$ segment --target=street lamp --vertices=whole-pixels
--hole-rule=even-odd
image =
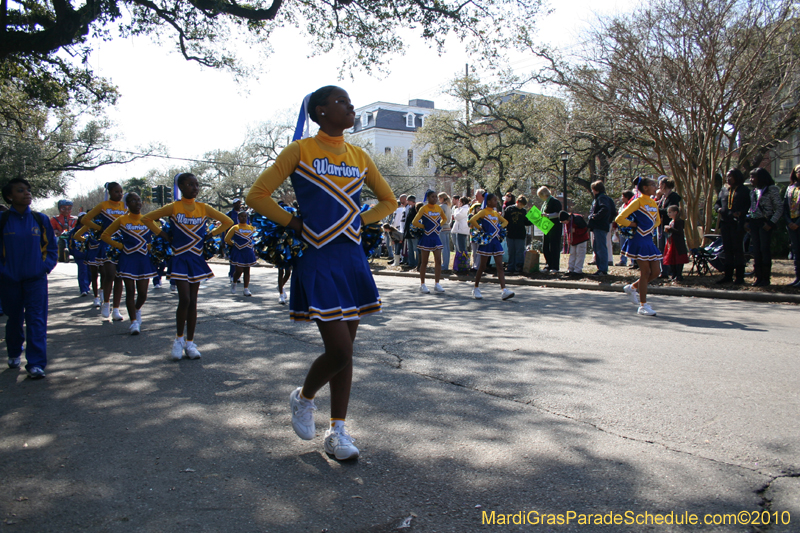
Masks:
[[[564,149],[561,153],[561,159],[563,163],[563,198],[564,202],[563,209],[568,212],[567,201],[567,163],[570,154]]]

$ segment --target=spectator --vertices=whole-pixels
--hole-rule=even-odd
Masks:
[[[770,286],[771,268],[771,242],[777,222],[783,216],[783,203],[780,198],[780,192],[769,172],[763,168],[757,168],[750,171],[751,191],[751,203],[747,226],[751,240],[751,247],[754,258],[754,275],[756,279],[752,286]]]
[[[418,241],[413,228],[412,223],[416,215],[418,209],[423,206],[412,202],[416,198],[412,196],[409,199],[409,206],[406,215],[404,230],[404,239],[406,243],[408,257],[407,262],[408,267],[412,269],[417,269],[418,262],[417,259],[417,250],[416,246]]]
[[[449,196],[443,192],[439,192],[438,197],[439,204],[444,214],[445,218],[441,224],[440,238],[443,246],[442,251],[442,270],[446,271],[450,270],[449,264],[450,256],[451,234],[452,208]]]
[[[562,226],[559,223],[559,215],[562,209],[561,202],[553,198],[549,189],[543,186],[537,190],[537,194],[544,203],[541,210],[544,216],[548,218],[556,224],[544,237],[543,242],[543,252],[547,266],[541,271],[546,272],[558,272],[560,267],[561,233]]]
[[[624,210],[633,199],[635,194],[631,191],[624,191],[620,199],[622,203],[622,208],[618,211]],[[628,238],[626,235],[621,232],[618,232],[620,251]],[[627,256],[621,254],[620,259],[616,266],[627,266]],[[615,221],[612,225],[613,228],[619,228]]]
[[[658,179],[658,190],[654,199],[655,199],[659,207],[659,214],[661,222],[657,232],[657,243],[659,251],[663,254],[665,247],[667,235],[664,230],[670,220],[667,211],[669,207],[674,205],[679,207],[682,200],[681,196],[674,191],[675,183],[673,179],[663,175]],[[670,273],[669,266],[662,264],[661,277],[668,277]]]
[[[397,197],[398,207],[393,214],[389,223],[393,228],[402,234],[405,225],[407,198],[408,197],[404,194]],[[389,236],[387,242],[391,241],[393,244],[393,250],[391,255],[389,256],[394,258],[396,266],[399,266],[402,256],[402,247],[403,243],[401,238],[399,242],[395,241]]]
[[[567,276],[572,277],[581,276],[583,272],[583,267],[587,251],[587,243],[589,240],[589,228],[587,223],[581,215],[576,213],[570,214],[563,210],[559,216],[560,222],[566,225],[566,233],[568,237],[569,249],[569,259]]]
[[[507,192],[504,197],[503,206],[503,210],[504,212],[508,207],[513,206],[516,204],[516,200],[515,195],[510,192]]]
[[[521,196],[515,200],[516,205],[511,205],[506,208],[503,213],[503,218],[508,220],[506,242],[509,254],[506,273],[511,275],[517,272],[522,273],[524,264],[525,248],[526,226],[533,225],[526,217],[527,198]]]
[[[457,205],[453,211],[453,224],[452,233],[455,237],[455,242],[454,244],[456,252],[466,252],[469,233],[468,221],[470,208],[469,203],[469,198],[465,196],[459,198]]]
[[[790,240],[795,272],[795,280],[788,286],[795,287],[800,287],[800,175],[800,165],[795,166],[790,175],[790,183],[786,191],[784,202],[784,215]]]
[[[2,189],[2,197],[12,207],[0,216],[0,292],[4,306],[4,311],[8,316],[6,324],[6,342],[8,354],[8,367],[14,369],[20,367],[22,351],[25,343],[26,371],[31,379],[44,378],[47,361],[47,331],[48,299],[47,276],[57,263],[57,244],[51,222],[46,215],[31,210],[32,197],[30,183],[23,178],[12,178]]]
[[[672,279],[676,281],[683,281],[682,271],[683,265],[689,262],[688,250],[686,244],[684,230],[684,222],[680,216],[680,207],[673,205],[668,208],[667,213],[671,220],[670,224],[664,229],[667,236],[667,242],[665,246],[664,264],[669,266]]]
[[[596,255],[597,270],[593,275],[608,275],[609,256],[608,241],[610,226],[611,222],[616,218],[616,208],[613,202],[605,193],[605,186],[603,182],[599,180],[591,183],[591,190],[594,197],[588,219],[588,227],[591,229],[593,237],[593,244]]]
[[[718,280],[718,284],[733,282],[737,284],[743,284],[746,261],[744,255],[744,243],[746,216],[750,207],[750,190],[744,184],[744,176],[738,168],[732,168],[727,172],[726,179],[727,185],[721,189],[714,207],[718,213],[720,230],[723,246],[724,275],[722,279]],[[734,281],[734,271],[736,276]]]
[[[51,224],[55,235],[58,240],[58,262],[69,262],[68,237],[70,230],[74,228],[76,223],[76,217],[71,216],[73,202],[68,200],[63,199],[58,201],[57,205],[59,210],[59,215],[50,219]]]

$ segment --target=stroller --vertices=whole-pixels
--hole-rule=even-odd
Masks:
[[[696,272],[699,276],[710,275],[712,272],[712,268],[719,271],[723,271],[724,267],[722,257],[723,249],[722,242],[722,238],[719,237],[708,245],[704,247],[695,248],[691,250],[692,262],[692,266],[689,273]]]

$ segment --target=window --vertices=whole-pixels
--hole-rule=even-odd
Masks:
[[[425,120],[426,116],[424,115],[423,114],[420,118],[420,127],[424,127],[425,123]]]
[[[391,148],[389,147],[385,147],[385,155],[390,155],[391,153]]]
[[[409,149],[407,153],[407,165],[408,167],[412,167],[414,163],[413,153],[413,149]]]
[[[415,127],[415,115],[412,113],[408,113],[406,116],[406,126],[411,128]]]
[[[365,113],[362,117],[361,121],[362,123],[362,129],[367,127],[369,126],[371,121],[372,115],[371,113]]]

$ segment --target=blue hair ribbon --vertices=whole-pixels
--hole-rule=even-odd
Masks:
[[[310,93],[304,97],[299,114],[295,130],[292,139],[294,141],[306,138],[310,136],[310,120],[308,108],[311,94]]]

